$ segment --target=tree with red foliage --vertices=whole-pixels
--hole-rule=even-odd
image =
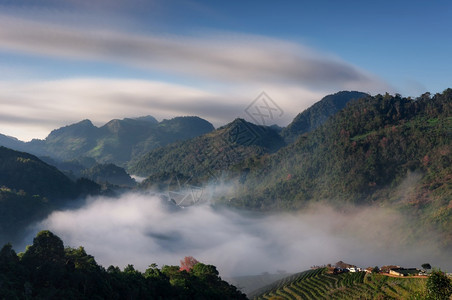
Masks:
[[[183,260],[180,261],[181,267],[180,266],[180,271],[182,271],[184,270],[188,272],[197,264],[200,263],[194,257],[190,256],[186,256]]]

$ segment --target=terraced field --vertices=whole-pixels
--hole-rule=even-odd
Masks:
[[[336,275],[326,273],[326,268],[306,271],[292,275],[251,293],[249,297],[256,300],[271,299],[409,299],[415,295],[424,291],[426,279],[422,278],[397,278],[374,274],[373,275],[362,272],[354,273],[344,273]]]

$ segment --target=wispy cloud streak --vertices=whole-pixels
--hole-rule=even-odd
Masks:
[[[243,82],[268,82],[320,87],[326,85],[344,88],[354,84],[369,88],[381,88],[385,86],[383,82],[350,64],[296,43],[258,36],[221,34],[199,37],[141,34],[103,30],[82,30],[77,28],[1,16],[0,21],[0,48],[36,55],[55,56],[68,59],[75,59],[109,61],[144,68],[206,79],[232,83]]]

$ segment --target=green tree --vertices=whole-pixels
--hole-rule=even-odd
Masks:
[[[427,299],[438,300],[448,299],[452,294],[452,282],[450,278],[446,274],[440,270],[434,270],[429,277],[427,281]]]
[[[216,267],[212,265],[207,265],[202,263],[198,263],[192,267],[192,274],[204,280],[217,280],[218,278],[219,273],[216,268]]]
[[[47,230],[44,230],[39,232],[35,238],[34,238],[32,246],[28,247],[22,258],[24,262],[28,260],[38,264],[48,262],[63,262],[65,257],[64,246],[62,240],[51,232]]]
[[[14,299],[19,298],[20,294],[19,290],[23,287],[24,281],[24,276],[23,271],[19,263],[19,259],[15,252],[12,248],[11,244],[6,244],[0,251],[0,299]]]
[[[65,258],[64,246],[62,240],[51,232],[47,230],[38,233],[34,239],[32,245],[28,247],[22,257],[21,262],[29,272],[29,280],[32,286],[33,297],[42,298],[51,298],[57,295],[63,296],[64,291],[61,287],[64,285],[65,266],[66,259]]]

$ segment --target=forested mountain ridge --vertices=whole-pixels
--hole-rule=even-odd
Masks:
[[[263,210],[280,210],[301,208],[315,201],[326,201],[338,207],[348,203],[360,205],[388,205],[405,213],[416,221],[416,224],[440,233],[442,243],[447,247],[452,247],[452,89],[447,89],[443,93],[434,95],[425,94],[416,99],[404,98],[399,95],[392,96],[388,94],[363,98],[348,105],[316,130],[304,135],[293,144],[281,149],[277,153],[247,160],[237,170],[247,170],[246,181],[240,176],[242,184],[236,184],[236,196],[228,199],[228,205]]]
[[[53,130],[44,140],[35,139],[26,143],[9,136],[0,135],[0,144],[15,150],[28,152],[40,156],[46,156],[51,158],[59,164],[83,157],[90,157],[101,163],[112,163],[126,168],[135,166],[141,156],[154,149],[160,148],[172,143],[187,140],[215,130],[209,122],[197,117],[178,117],[160,122],[151,116],[146,117],[118,119],[112,120],[100,127],[95,127],[89,119]],[[349,101],[367,95],[366,93],[342,91],[332,95],[327,96],[297,116],[290,125],[282,130],[281,135],[289,142],[293,142],[298,136],[315,128],[324,122],[331,115],[341,108]],[[252,135],[260,135],[260,132],[255,132],[250,126]],[[272,128],[275,132],[279,132],[279,127]],[[280,147],[280,141],[276,142],[276,147]]]
[[[209,133],[189,140],[176,143],[160,148],[151,151],[144,156],[130,168],[132,173],[142,176],[148,176],[166,173],[182,174],[199,178],[201,180],[207,179],[211,176],[215,176],[219,171],[226,170],[238,163],[249,157],[275,152],[286,144],[276,130],[270,127],[256,125],[248,122],[242,119],[237,119],[232,122]]]
[[[288,143],[292,143],[301,135],[313,130],[322,124],[332,115],[344,107],[349,102],[369,95],[365,93],[353,91],[342,91],[335,94],[328,95],[295,117],[293,121],[285,128],[260,126],[238,119],[220,128],[212,135],[208,134],[193,140],[182,141],[175,145],[170,145],[163,149],[157,149],[147,154],[131,166],[130,170],[134,173],[143,176],[152,176],[151,180],[169,177],[173,174],[204,179],[208,176],[208,173],[217,173],[221,170],[227,170],[247,159],[260,156],[267,153],[272,153],[283,147]],[[249,145],[238,145],[228,142],[234,140],[237,135],[245,136],[243,140],[247,140]],[[204,153],[195,155],[196,159],[190,158],[190,153]],[[261,146],[260,150],[250,146]],[[275,136],[277,132],[282,138]],[[187,155],[179,155],[185,151]],[[167,157],[171,157],[169,164]],[[162,176],[156,175],[166,173]],[[186,148],[191,148],[190,152]]]
[[[296,142],[269,156],[262,157],[254,168],[252,166],[248,179],[256,178],[256,182],[249,185],[253,190],[251,198],[258,202],[256,195],[260,195],[274,203],[289,201],[327,198],[336,199],[348,199],[351,194],[356,201],[362,201],[379,189],[388,185],[399,183],[406,176],[408,171],[418,171],[423,173],[425,178],[440,185],[434,189],[444,185],[449,186],[451,173],[451,126],[452,88],[431,97],[424,95],[417,99],[411,99],[388,95],[363,98],[349,105],[312,133],[304,135]],[[268,192],[273,189],[280,191],[284,197],[280,197]]]
[[[0,146],[0,243],[4,243],[8,241],[15,241],[25,234],[26,227],[36,221],[40,220],[53,210],[63,206],[79,197],[83,197],[89,194],[98,194],[100,191],[100,186],[86,179],[80,179],[75,182],[71,180],[54,167],[45,163],[33,155],[26,153],[16,151]]]
[[[368,94],[355,91],[342,91],[337,93],[326,96],[301,113],[297,115],[289,125],[282,130],[281,134],[288,143],[294,142],[299,136],[315,129],[327,121],[328,118],[345,107],[348,102],[369,96]]]
[[[75,183],[68,178],[56,168],[45,163],[35,156],[28,153],[16,151],[0,146],[0,185],[12,189],[19,191],[21,190],[30,195],[38,195],[53,199],[61,199],[73,197],[76,193]]]
[[[136,185],[136,183],[124,169],[117,166],[113,164],[96,164],[90,168],[81,171],[80,176],[94,181],[100,184],[110,184],[118,186],[132,187]]]
[[[212,124],[198,117],[177,117],[170,120],[165,120],[158,122],[150,116],[132,119],[128,118],[121,120],[115,119],[100,127],[94,126],[90,120],[86,120],[54,130],[43,140],[34,140],[24,143],[5,136],[0,139],[1,144],[9,145],[14,149],[31,153],[41,156],[48,156],[61,161],[72,160],[81,157],[91,157],[102,163],[114,163],[120,166],[126,166],[128,162],[155,148],[163,146],[177,141],[189,139],[214,130]]]

